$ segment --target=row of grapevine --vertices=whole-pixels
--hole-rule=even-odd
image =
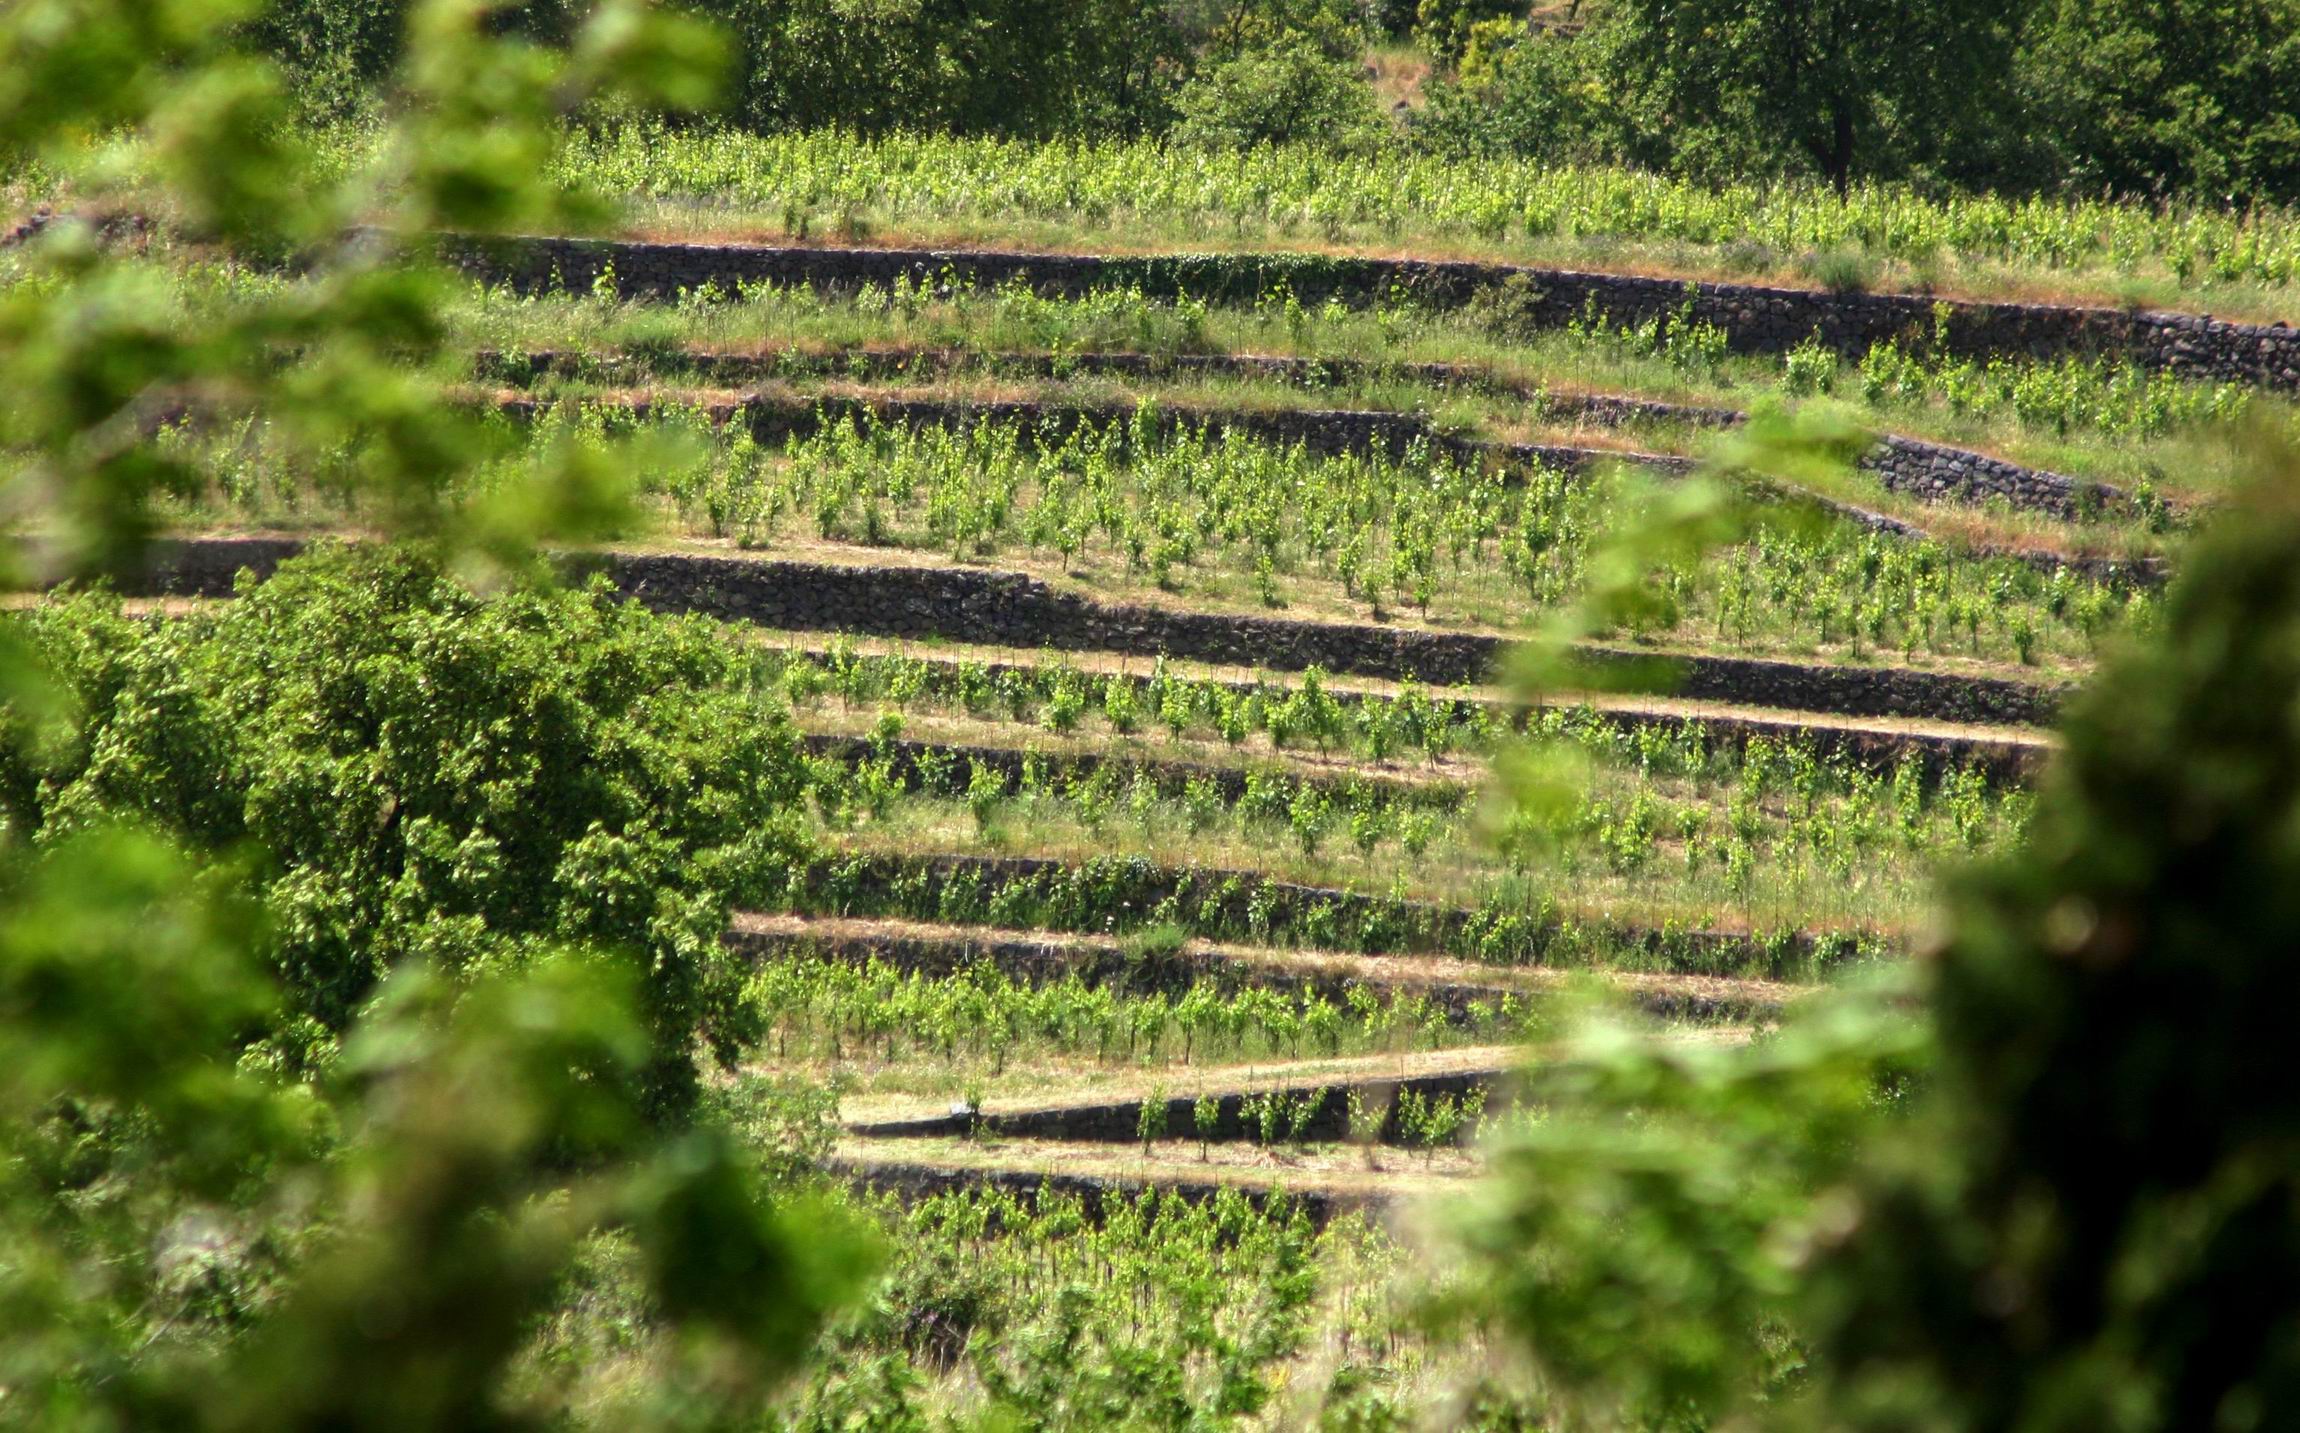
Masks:
[[[1710,185],[1623,170],[1574,168],[1540,160],[1396,155],[1377,167],[1338,164],[1317,149],[1175,150],[1157,143],[1038,143],[940,135],[751,134],[626,126],[577,136],[558,172],[614,192],[737,208],[793,225],[810,220],[930,225],[961,220],[1046,220],[1090,226],[1145,216],[1216,240],[1263,233],[1509,241],[1580,236],[1660,240],[1705,245],[1756,243],[1784,252],[1850,247],[1918,259],[1940,254],[2055,270],[2159,266],[2180,280],[2288,284],[2300,267],[2300,225],[2287,213],[1987,195],[1926,198],[1908,190],[1863,183],[1841,198],[1821,185],[1781,182]]]

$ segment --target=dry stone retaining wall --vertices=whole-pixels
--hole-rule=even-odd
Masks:
[[[1630,733],[1653,727],[1673,735],[1687,727],[1698,729],[1707,740],[1736,749],[1759,739],[1779,745],[1806,743],[1821,756],[1843,761],[1859,769],[1888,774],[1906,760],[1917,760],[1932,777],[1951,770],[1978,769],[1992,782],[2018,784],[2034,778],[2048,759],[2052,748],[2041,742],[1941,731],[1912,731],[1806,723],[1785,718],[1584,706],[1592,720]],[[1533,708],[1524,704],[1463,697],[1436,690],[1426,695],[1448,722],[1468,720],[1471,706],[1486,706],[1514,726],[1522,726]],[[980,664],[986,676],[994,682],[1009,672],[1032,677],[1039,669],[1031,664],[991,661]],[[1141,698],[1149,697],[1152,678],[1144,674],[1101,673],[1102,680],[1126,679]],[[1329,689],[1329,696],[1344,708],[1353,707],[1363,698],[1355,691]],[[1243,696],[1264,684],[1240,680],[1222,683]],[[923,654],[916,659],[949,669],[960,665],[952,659]],[[817,662],[828,659],[827,649],[802,649]]]
[[[1384,1112],[1374,1138],[1385,1143],[1404,1144],[1412,1137],[1399,1120],[1398,1097],[1409,1092],[1422,1099],[1460,1099],[1479,1090],[1489,1091],[1485,1108],[1496,1113],[1509,1107],[1503,1069],[1497,1068],[1415,1076],[1396,1076],[1272,1086],[1282,1097],[1316,1103],[1298,1131],[1303,1141],[1326,1143],[1350,1139],[1347,1096],[1355,1091],[1366,1109]],[[1002,1137],[1080,1142],[1127,1143],[1139,1139],[1143,1100],[1124,1100],[1006,1112],[957,1111],[941,1116],[850,1125],[850,1133],[873,1138],[964,1137],[985,1129]],[[1173,1095],[1162,1103],[1166,1138],[1202,1137],[1218,1143],[1256,1139],[1260,1132],[1247,1107],[1256,1092],[1235,1091],[1216,1094],[1217,1119],[1203,1131],[1196,1123],[1193,1097]],[[1457,1131],[1453,1144],[1470,1143],[1477,1131],[1466,1127]]]
[[[1308,669],[1384,678],[1415,678],[1438,685],[1487,681],[1512,643],[1497,636],[1104,604],[1017,573],[946,567],[853,567],[701,556],[614,553],[592,559],[617,587],[652,606],[789,629],[839,631],[989,645],[1120,652],[1280,670]],[[1592,686],[1630,683],[1688,698],[1865,716],[1901,716],[1994,724],[2049,723],[2059,694],[2025,682],[1885,668],[1818,665],[1718,656],[1665,657],[1587,646],[1576,654]]]
[[[1468,1023],[1472,1001],[1498,1002],[1510,987],[1418,978],[1388,969],[1378,982],[1355,975],[1275,967],[1193,947],[1172,954],[1135,952],[1118,942],[1087,937],[1062,938],[986,927],[970,927],[948,936],[869,929],[835,931],[746,929],[738,925],[724,938],[729,947],[753,962],[811,956],[837,959],[858,965],[874,959],[898,970],[945,978],[986,962],[1010,978],[1037,986],[1075,978],[1092,987],[1110,987],[1141,994],[1178,994],[1202,979],[1234,991],[1252,985],[1295,996],[1319,996],[1339,1006],[1352,985],[1366,983],[1413,991],[1427,998],[1457,1024]],[[1625,987],[1623,996],[1640,1009],[1660,1019],[1707,1023],[1778,1018],[1779,1001],[1713,993],[1699,988],[1654,985]]]
[[[1021,283],[1044,293],[1070,295],[1132,285],[1154,296],[1192,295],[1224,301],[1251,301],[1282,282],[1304,301],[1370,302],[1399,291],[1429,305],[1458,305],[1501,285],[1514,289],[1516,311],[1535,326],[1559,326],[1592,311],[1629,325],[1680,314],[1721,328],[1739,352],[1784,352],[1811,337],[1856,358],[1878,341],[1934,335],[1936,306],[1947,316],[1943,342],[1950,352],[1977,357],[2103,353],[2184,377],[2256,383],[2284,391],[2300,390],[2300,332],[2282,324],[2237,323],[2192,314],[1997,302],[1939,301],[1920,295],[1833,293],[1734,283],[1692,285],[1680,280],[1495,264],[1292,254],[1111,256],[1008,252],[714,245],[540,237],[482,239],[448,235],[440,241],[445,257],[487,280],[522,289],[590,290],[604,278],[627,296],[667,296],[712,285],[731,296],[741,285],[769,283],[846,290],[868,284]]]
[[[1495,635],[1187,611],[1096,601],[1020,573],[959,567],[857,566],[692,554],[605,552],[569,558],[574,569],[603,573],[618,591],[659,611],[695,613],[770,627],[1013,647],[1171,656],[1214,664],[1419,680],[1437,685],[1486,681],[1514,643]],[[1892,668],[1800,663],[1741,657],[1664,655],[1585,645],[1574,652],[1584,688],[1664,691],[1681,698],[1869,717],[1906,717],[1990,725],[2050,724],[2062,690],[2021,681]],[[301,547],[290,539],[188,539],[159,544],[146,571],[131,585],[139,595],[227,596],[243,567],[260,578]]]
[[[1415,444],[1467,463],[1490,461],[1578,473],[1608,462],[1628,463],[1673,478],[1693,471],[1695,461],[1681,456],[1527,443],[1499,443],[1441,433],[1419,415],[1377,410],[1238,410],[1156,409],[1154,431],[1168,435],[1186,426],[1216,439],[1233,430],[1263,441],[1302,445],[1316,454],[1403,453]],[[770,444],[807,436],[849,419],[912,427],[949,426],[985,422],[1014,427],[1027,442],[1058,442],[1082,427],[1123,427],[1137,420],[1138,409],[1126,405],[854,396],[840,394],[805,399],[763,395],[707,401],[702,408],[715,423],[743,422],[757,441]],[[1912,438],[1889,438],[1862,460],[1886,487],[1930,502],[2003,500],[2009,504],[2072,518],[2125,502],[2118,491]],[[2101,579],[2160,586],[2169,574],[2157,558],[2132,561],[2041,551],[2003,552],[1975,547],[1975,555],[2010,557],[2047,572],[2066,566]],[[1933,536],[1915,524],[1806,491],[1751,482],[1751,492],[1769,500],[1808,503],[1873,530],[1916,541]],[[552,406],[550,399],[511,398],[498,401],[499,412],[529,421]],[[637,418],[655,410],[654,400],[590,400],[617,404]]]
[[[1344,382],[1395,378],[1450,388],[1495,389],[1521,397],[1546,416],[1614,427],[1646,423],[1675,423],[1714,430],[1738,426],[1748,415],[1739,410],[1597,393],[1552,393],[1527,384],[1501,383],[1477,370],[1441,363],[1378,364],[1359,360],[1247,355],[1159,355],[1120,353],[991,355],[932,349],[815,354],[792,349],[768,356],[695,352],[650,361],[650,366],[720,385],[750,384],[788,375],[841,376],[881,381],[966,368],[1051,379],[1072,375],[1261,377],[1313,390]],[[1860,461],[1888,490],[1931,502],[1984,503],[1992,499],[2066,519],[2131,509],[2131,497],[2115,486],[2028,467],[1927,440],[1888,434]],[[1417,439],[1457,457],[1535,458],[1572,471],[1609,458],[1683,471],[1689,464],[1659,455],[1528,445],[1498,445],[1439,434],[1419,415],[1339,410],[1241,412],[1232,410],[1171,414],[1216,432],[1233,425],[1261,438],[1302,443],[1319,452],[1379,450],[1397,454]],[[629,360],[556,352],[479,355],[480,375],[525,384],[546,373],[611,382],[633,369]],[[942,421],[942,413],[988,414],[997,409],[1020,421],[1043,424],[1049,408],[1034,403],[957,405],[834,397],[819,402],[831,419],[868,408],[883,419]],[[1132,414],[1129,408],[1062,408],[1101,423]]]

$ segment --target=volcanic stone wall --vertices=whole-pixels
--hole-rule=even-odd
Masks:
[[[1398,1096],[1410,1093],[1423,1100],[1442,1098],[1458,1101],[1482,1089],[1489,1092],[1485,1108],[1498,1112],[1510,1105],[1500,1069],[1338,1081],[1322,1085],[1281,1087],[1278,1095],[1305,1107],[1299,1136],[1306,1141],[1335,1142],[1350,1138],[1347,1097],[1355,1091],[1366,1110],[1383,1112],[1374,1139],[1403,1144],[1412,1134],[1400,1127]],[[1142,1100],[1123,1100],[1001,1113],[957,1111],[944,1115],[850,1126],[854,1133],[874,1138],[965,1136],[985,1128],[1005,1137],[1084,1142],[1129,1142],[1139,1138]],[[1259,1134],[1246,1091],[1215,1093],[1216,1119],[1202,1130],[1196,1123],[1193,1097],[1172,1095],[1163,1102],[1161,1126],[1167,1138],[1203,1137],[1218,1141],[1253,1139]],[[1477,1131],[1464,1126],[1450,1143],[1469,1143]]]
[[[1932,779],[1957,770],[1977,769],[1992,782],[2016,784],[2035,778],[2053,749],[2042,741],[1958,731],[1809,724],[1795,718],[1609,707],[1590,710],[1594,719],[1628,732],[1654,728],[1674,735],[1686,726],[1698,729],[1706,740],[1737,749],[1759,739],[1776,745],[1807,743],[1820,755],[1860,769],[1889,775],[1904,761],[1916,760]],[[1476,706],[1490,706],[1497,716],[1519,727],[1536,708],[1510,702],[1473,697],[1461,698],[1441,690],[1426,695],[1447,722],[1467,720]],[[987,678],[995,682],[1010,672],[1033,678],[1040,670],[1034,664],[990,661],[980,664]],[[1141,699],[1149,700],[1153,681],[1149,675],[1102,673],[1102,680],[1127,680]],[[1354,708],[1362,697],[1342,688],[1328,693],[1344,709]],[[1230,680],[1222,683],[1242,696],[1262,685],[1251,680]],[[953,659],[927,654],[916,659],[931,664],[958,665]],[[828,655],[820,648],[808,653],[819,662]],[[1568,695],[1557,703],[1570,708],[1579,705]]]
[[[618,588],[661,610],[688,611],[794,630],[842,630],[881,636],[1068,650],[1101,650],[1285,670],[1319,666],[1332,672],[1450,684],[1488,680],[1510,643],[1489,635],[1195,612],[1096,602],[1021,574],[946,567],[847,567],[685,555],[610,554],[596,560]],[[1587,676],[1600,682],[1646,685],[1688,698],[1869,716],[1915,716],[1999,724],[2049,722],[2058,694],[2028,683],[1894,669],[1812,665],[1714,656],[1661,658],[1593,646],[1577,653]]]
[[[757,964],[800,957],[835,959],[858,965],[873,960],[897,969],[943,979],[987,962],[1009,977],[1037,987],[1075,977],[1087,985],[1143,994],[1179,995],[1201,979],[1231,991],[1256,986],[1295,996],[1316,996],[1340,1005],[1361,978],[1347,968],[1315,970],[1248,962],[1196,945],[1174,953],[1139,951],[1117,940],[968,926],[959,938],[867,927],[830,934],[806,927],[793,932],[747,929],[738,924],[724,939],[729,948]],[[1702,1022],[1771,1020],[1780,1016],[1781,1002],[1694,983],[1625,987],[1627,1000],[1656,1018]],[[1382,986],[1419,993],[1457,1023],[1469,1021],[1472,1002],[1497,1003],[1510,987],[1413,976],[1411,966],[1384,974]]]
[[[1014,572],[937,566],[852,566],[704,555],[609,552],[569,557],[571,568],[603,573],[618,591],[657,610],[694,613],[777,628],[1071,651],[1093,650],[1292,671],[1318,666],[1330,672],[1447,685],[1488,680],[1513,643],[1493,635],[1199,612],[1096,601]],[[2019,681],[1890,668],[1797,663],[1721,656],[1666,656],[1589,645],[1575,651],[1579,679],[1589,687],[1660,691],[1690,699],[1860,716],[1908,717],[1990,724],[2048,724],[2063,694],[2055,688]],[[148,569],[131,585],[139,594],[228,596],[242,567],[261,577],[301,546],[287,539],[190,539],[158,545]]]
[[[1692,285],[1680,280],[1493,264],[1293,254],[1110,256],[1005,252],[710,245],[538,237],[483,239],[449,235],[441,240],[445,256],[486,280],[522,289],[590,290],[604,278],[626,296],[667,296],[712,285],[731,296],[743,285],[774,284],[839,289],[871,284],[1021,283],[1053,295],[1132,285],[1150,294],[1249,302],[1282,281],[1304,301],[1370,302],[1399,290],[1424,304],[1456,306],[1500,285],[1513,286],[1513,310],[1531,325],[1560,326],[1592,310],[1629,325],[1679,315],[1720,328],[1739,352],[1782,352],[1812,338],[1854,357],[1881,340],[1934,336],[1936,306],[1947,319],[1941,341],[1953,353],[1975,356],[2104,353],[2184,377],[2252,382],[2288,391],[2300,390],[2300,330],[2180,313],[1996,302],[1942,301],[1919,295],[1823,292],[1744,284]]]
[[[1690,471],[1694,462],[1680,456],[1554,445],[1498,443],[1440,432],[1423,416],[1380,409],[1164,409],[1158,413],[1161,432],[1185,423],[1216,437],[1232,429],[1262,441],[1298,443],[1319,454],[1382,452],[1397,456],[1417,441],[1433,452],[1467,461],[1495,459],[1579,472],[1606,461],[1626,462],[1674,475]],[[2031,468],[1944,444],[1889,434],[1859,460],[1886,489],[1925,501],[1979,504],[1998,498],[2012,508],[2043,512],[2067,521],[2131,509],[2130,496],[2114,486]],[[718,419],[743,418],[762,443],[806,435],[849,416],[917,426],[986,420],[1020,427],[1029,438],[1058,440],[1083,424],[1126,424],[1137,410],[1129,404],[841,396],[803,398],[757,395],[708,405]],[[1535,395],[1528,398],[1552,416],[1613,426],[1654,420],[1723,429],[1746,420],[1740,410],[1700,407],[1610,395]],[[748,383],[772,377],[776,365],[742,357],[698,354],[691,371],[706,381]],[[1264,357],[1219,360],[1239,372],[1276,372],[1307,361]],[[489,354],[485,370],[531,377],[538,370],[534,357],[515,364]],[[1139,371],[1152,372],[1147,355],[1092,355],[1098,367],[1138,368],[1118,359],[1144,359]],[[499,405],[510,414],[531,414],[548,401],[513,398]],[[546,366],[575,376],[586,371],[561,355],[543,355]],[[591,370],[591,376],[613,378],[614,368]],[[2124,563],[2125,576],[2148,576]],[[1207,359],[1191,367],[1203,371],[1216,360]]]

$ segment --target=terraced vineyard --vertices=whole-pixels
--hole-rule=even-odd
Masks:
[[[1629,323],[1595,309],[1546,325],[1498,285],[1453,303],[1306,297],[1283,282],[1241,296],[984,280],[922,262],[890,283],[846,283],[834,249],[790,282],[749,282],[743,249],[712,251],[726,282],[633,284],[647,253],[601,246],[553,285],[517,249],[473,251],[449,320],[462,417],[496,446],[464,497],[479,503],[538,453],[638,456],[641,510],[564,564],[614,595],[704,624],[723,669],[656,695],[732,702],[797,772],[784,854],[745,877],[726,943],[742,965],[710,1099],[767,1147],[792,1137],[900,1232],[879,1312],[836,1334],[804,1397],[816,1412],[1059,1375],[1020,1330],[1070,1329],[1115,1361],[1154,1346],[1208,1378],[1271,1393],[1323,1352],[1326,1407],[1414,1408],[1474,1356],[1421,1338],[1391,1281],[1401,1244],[1476,1184],[1486,1135],[1541,1116],[1513,1096],[1592,999],[1693,1049],[1763,1038],[1784,1011],[1856,968],[1907,959],[1942,868],[2021,843],[2058,705],[2110,644],[2149,630],[2190,526],[2228,484],[2233,419],[2283,413],[2261,383],[2153,372],[2117,353],[1976,355],[1919,326],[1849,353],[1818,339],[1759,352],[1695,304]],[[190,475],[161,505],[172,539],[126,587],[131,608],[195,627],[310,546],[383,520],[355,447],[328,453],[228,399],[161,416],[160,448]],[[1697,471],[1733,499],[1730,533],[1645,575],[1637,614],[1576,638],[1563,683],[1531,696],[1512,668]],[[194,324],[285,280],[207,251],[149,254]],[[1789,409],[1826,420],[1839,461],[1788,470],[1751,457]],[[970,1357],[974,1328],[1008,1332]]]
[[[1854,0],[11,0],[0,26],[0,1433],[962,1433],[1828,1430],[2239,1433],[2300,1428],[2300,1106],[2287,1054],[2300,980],[2300,0],[1881,5]]]

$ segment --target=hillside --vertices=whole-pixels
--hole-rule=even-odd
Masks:
[[[2295,480],[2300,173],[2254,91],[2290,70],[2286,0],[2219,7],[2175,38],[2146,6],[1871,8],[1722,0],[1155,3],[414,8],[306,0],[245,13],[43,0],[0,17],[0,479],[0,1132],[0,1428],[781,1430],[1019,1428],[2275,1428],[2290,1420],[2295,1127],[2277,1032],[2294,985]]]

